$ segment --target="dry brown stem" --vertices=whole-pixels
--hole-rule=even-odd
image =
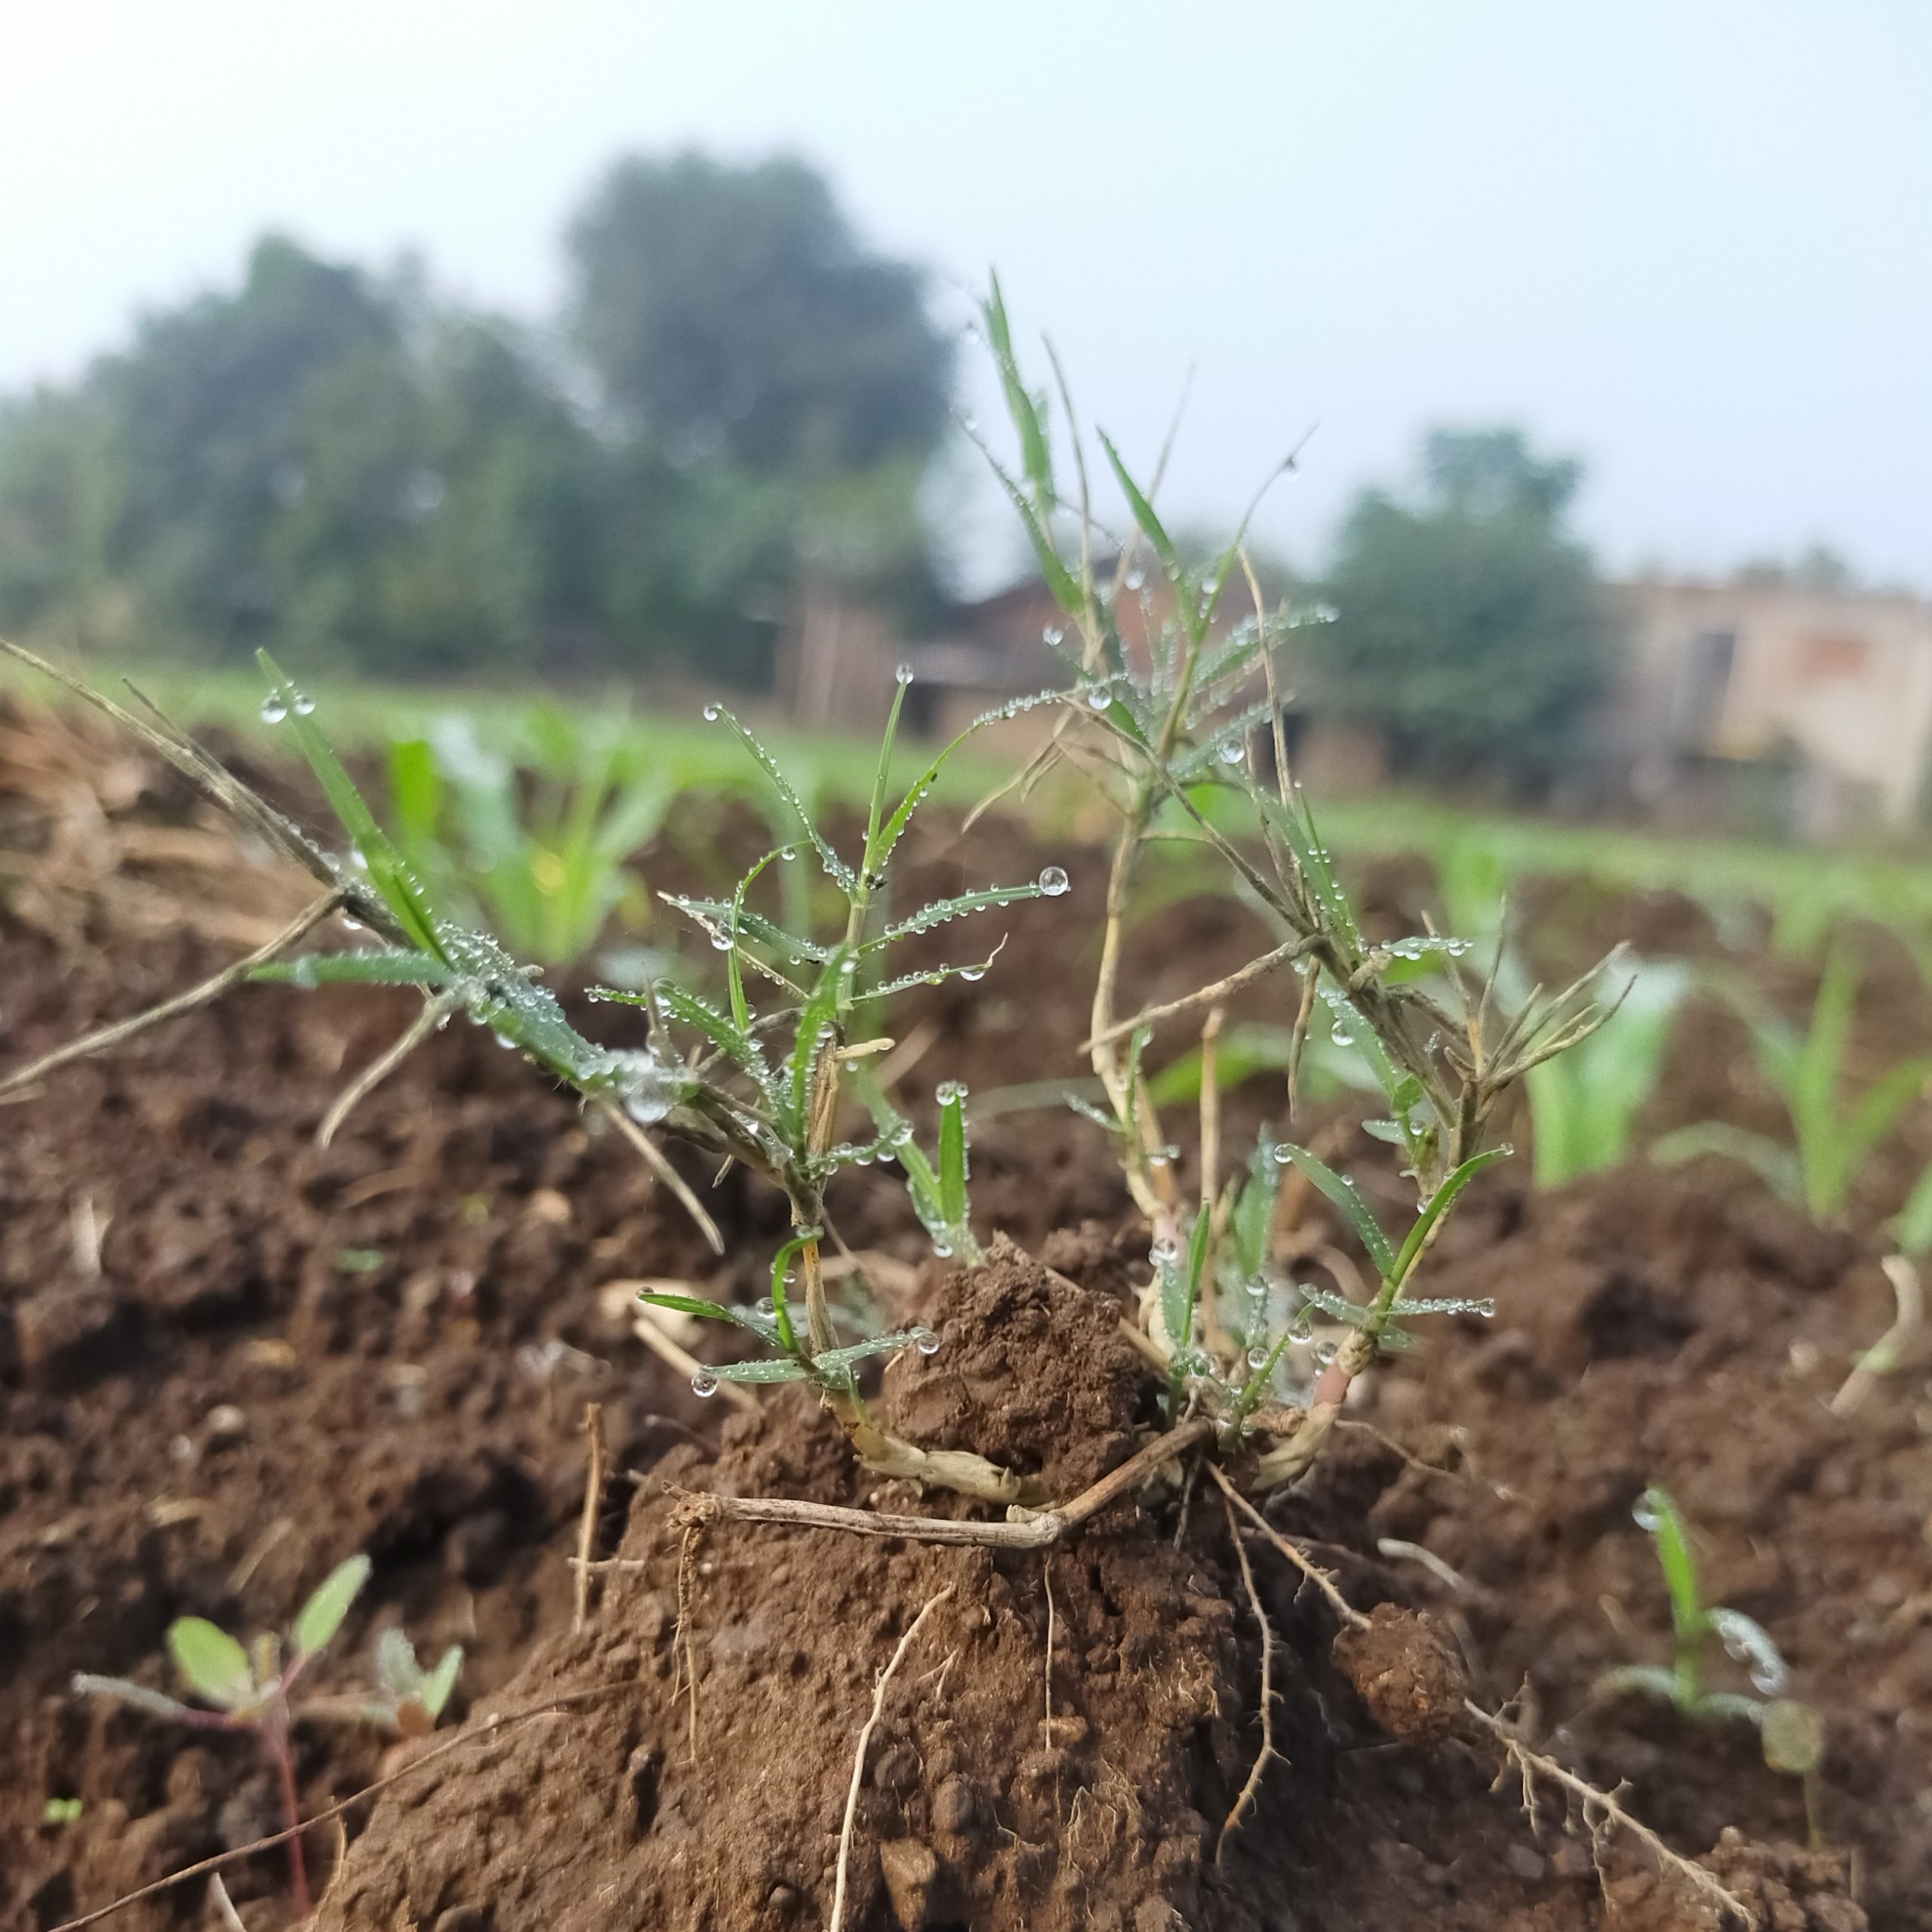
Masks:
[[[113,1046],[150,1026],[190,1011],[220,995],[303,937],[337,908],[340,894],[332,890],[312,900],[297,918],[263,945],[191,989],[138,1014],[100,1028],[52,1051],[0,1080],[0,1097],[30,1084],[47,1072]]]

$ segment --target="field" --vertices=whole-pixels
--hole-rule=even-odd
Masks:
[[[783,1194],[688,1149],[671,1157],[714,1219],[721,1255],[619,1131],[481,1027],[433,1031],[321,1146],[316,1132],[345,1086],[423,1011],[408,986],[251,985],[0,1099],[0,1916],[41,1932],[280,1829],[275,1781],[255,1741],[69,1690],[76,1672],[168,1684],[167,1633],[186,1614],[229,1630],[287,1628],[307,1594],[343,1558],[365,1553],[370,1579],[310,1687],[346,1692],[377,1631],[464,1649],[441,1730],[426,1740],[356,1723],[299,1725],[294,1763],[324,1927],[1112,1927],[1134,1932],[1638,1931],[1725,1923],[1725,1905],[1580,1795],[1510,1754],[1512,1739],[1619,1801],[1757,1922],[1791,1932],[1909,1932],[1932,1922],[1932,1433],[1922,1339],[1908,1318],[1918,1231],[1907,1204],[1932,1159],[1932,869],[1502,821],[1409,801],[1323,815],[1364,931],[1386,940],[1509,887],[1524,974],[1556,985],[1627,940],[1645,961],[1641,983],[1681,971],[1647,1075],[1636,1003],[1577,1053],[1577,1090],[1508,1096],[1489,1139],[1522,1149],[1472,1185],[1427,1258],[1427,1294],[1465,1306],[1349,1389],[1332,1441],[1297,1479],[1256,1494],[1270,1537],[1244,1536],[1214,1463],[1177,1457],[1090,1520],[1042,1546],[959,1545],[721,1515],[692,1498],[774,1499],[996,1527],[998,1505],[868,1471],[811,1387],[721,1384],[743,1338],[668,1313],[646,1340],[639,1286],[749,1307],[793,1226]],[[1109,854],[1089,808],[1059,791],[962,829],[962,808],[998,774],[956,767],[895,860],[897,904],[1065,871],[1071,882],[992,912],[984,977],[912,984],[882,1008],[879,1081],[931,1145],[943,1083],[964,1082],[977,1268],[936,1252],[901,1176],[883,1161],[854,1163],[829,1184],[843,1272],[826,1258],[846,1332],[931,1331],[866,1371],[884,1425],[925,1450],[971,1452],[1059,1502],[1081,1494],[1186,1414],[1144,1327],[1150,1229],[1105,1135],[1063,1101],[1098,1094],[1086,1055]],[[88,1029],[189,988],[294,917],[315,891],[139,749],[77,715],[0,697],[0,1076]],[[721,956],[644,894],[721,894],[768,844],[774,808],[721,733],[637,728],[627,758],[676,757],[672,798],[609,898],[592,958],[557,961],[565,1011],[594,1038],[640,1044],[642,1016],[583,998],[640,949],[725,1003]],[[1293,981],[1231,993],[1221,1035],[1223,1092],[1204,1116],[1198,1014],[1159,1032],[1148,1057],[1184,1196],[1198,1192],[1204,1127],[1222,1174],[1284,1134]],[[1675,1499],[1700,1571],[1703,1597],[1767,1632],[1790,1681],[1779,1695],[1823,1721],[1823,1750],[1800,1776],[1721,1698],[1746,1699],[1755,1663],[1703,1659],[1706,1706],[1606,1684],[1684,1646],[1654,1532],[1632,1518],[1659,1487]],[[1125,925],[1118,1010],[1174,1001],[1275,942],[1240,897],[1212,889],[1191,854],[1152,855]],[[1355,1180],[1385,1222],[1411,1211],[1353,1043],[1317,1028],[1293,1137]],[[1364,1300],[1364,1260],[1346,1217],[1297,1168],[1263,1229],[1267,1266]],[[331,836],[318,794],[272,731],[220,695],[198,722],[268,798]],[[1803,1032],[1836,958],[1857,963],[1842,1038],[1788,1107],[1770,1072],[1778,1020]],[[863,834],[872,752],[781,746],[850,851]],[[295,1922],[280,1848],[223,1867],[242,1921]],[[211,1923],[205,1878],[162,1890],[107,1921],[132,1928]],[[1859,1098],[1890,1081],[1899,1101],[1824,1198]],[[911,935],[900,965],[914,977],[962,956],[951,923]],[[378,734],[340,709],[349,762],[380,799]],[[1319,1319],[1304,1340],[1313,1385],[1346,1324]],[[509,704],[478,736],[508,752],[525,721]],[[608,1469],[585,1510],[594,1404]],[[372,701],[367,719],[408,734],[422,713]]]

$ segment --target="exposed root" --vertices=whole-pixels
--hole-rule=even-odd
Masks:
[[[694,1765],[698,1761],[698,1725],[695,1654],[690,1634],[691,1558],[693,1550],[704,1528],[701,1521],[685,1522],[680,1549],[676,1590],[676,1624],[673,1641],[674,1678],[671,1696],[673,1706],[681,1686],[687,1689],[689,1715],[689,1754]]]
[[[856,1812],[869,1741],[881,1718],[889,1683],[930,1614],[952,1595],[952,1586],[946,1585],[928,1601],[900,1639],[892,1656],[878,1678],[871,1710],[857,1740],[838,1847],[834,1894],[829,1921],[829,1932],[841,1932]]]
[[[1260,1710],[1262,1735],[1260,1748],[1249,1774],[1222,1826],[1216,1842],[1215,1864],[1220,1865],[1229,1839],[1253,1804],[1268,1762],[1275,1756],[1272,1721],[1272,1631],[1262,1605],[1230,1498],[1224,1491],[1223,1504],[1231,1540],[1251,1608],[1260,1629],[1262,1644]]]
[[[193,987],[140,1014],[94,1030],[48,1052],[0,1080],[0,1097],[31,1085],[44,1075],[71,1062],[97,1054],[159,1023],[191,1011],[217,998],[300,940],[333,912],[340,902],[340,893],[332,890],[311,902],[299,916],[269,941]]]
[[[1047,1548],[1187,1451],[1211,1439],[1215,1425],[1204,1419],[1184,1424],[1152,1441],[1089,1489],[1064,1505],[1003,1522],[961,1521],[857,1509],[780,1498],[743,1498],[703,1492],[684,1492],[672,1520],[687,1527],[728,1520],[833,1531],[932,1543],[1031,1549]]]
[[[1371,1620],[1347,1601],[1334,1584],[1329,1574],[1316,1567],[1296,1546],[1268,1523],[1259,1510],[1241,1495],[1217,1465],[1208,1463],[1208,1471],[1232,1507],[1244,1514],[1272,1545],[1320,1591],[1338,1618],[1347,1626],[1365,1628]]]
[[[598,1515],[604,1484],[606,1454],[601,1404],[587,1403],[583,1428],[589,1441],[585,1493],[580,1519],[576,1568],[573,1628],[580,1632],[587,1621],[592,1574],[592,1564]]]
[[[1522,1781],[1524,1809],[1534,1821],[1534,1780],[1546,1778],[1580,1801],[1585,1824],[1595,1834],[1607,1826],[1622,1829],[1644,1846],[1666,1871],[1675,1875],[1699,1895],[1755,1930],[1759,1923],[1753,1912],[1704,1867],[1671,1850],[1656,1834],[1626,1811],[1615,1796],[1588,1783],[1551,1758],[1531,1749],[1503,1719],[1466,1698],[1465,1712],[1503,1746],[1509,1761],[1516,1765]]]

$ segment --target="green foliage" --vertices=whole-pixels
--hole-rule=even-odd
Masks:
[[[1332,712],[1386,733],[1397,768],[1405,774],[1455,777],[1506,773],[1524,784],[1548,782],[1576,755],[1586,712],[1604,683],[1606,639],[1592,564],[1562,521],[1579,474],[1574,464],[1537,459],[1516,432],[1436,432],[1426,446],[1428,494],[1413,507],[1374,491],[1361,497],[1343,527],[1326,589],[1339,614],[1334,626],[1310,635],[1306,652],[1322,703]]]
[[[1841,1217],[1862,1169],[1932,1075],[1932,1056],[1917,1055],[1894,1063],[1853,1094],[1847,1091],[1846,1069],[1860,971],[1850,943],[1840,941],[1827,954],[1808,1026],[1801,1034],[1740,978],[1719,982],[1749,1026],[1758,1067],[1786,1109],[1794,1134],[1790,1146],[1749,1130],[1720,1122],[1698,1123],[1664,1136],[1652,1148],[1653,1158],[1669,1163],[1715,1153],[1749,1165],[1776,1192],[1823,1223]],[[1908,1225],[1916,1231],[1924,1207],[1915,1204],[1908,1214]]]
[[[1688,1527],[1675,1502],[1665,1490],[1654,1485],[1645,1490],[1632,1515],[1654,1540],[1672,1610],[1674,1656],[1670,1666],[1631,1666],[1614,1669],[1598,1680],[1599,1696],[1633,1693],[1660,1698],[1691,1719],[1741,1718],[1759,1727],[1765,1759],[1772,1769],[1801,1777],[1813,1773],[1823,1752],[1823,1724],[1814,1709],[1786,1697],[1790,1672],[1768,1632],[1743,1613],[1704,1602]],[[1746,1669],[1757,1696],[1705,1689],[1706,1664],[1714,1644]]]
[[[398,844],[417,875],[429,881],[438,903],[456,909],[469,923],[490,927],[517,954],[548,966],[585,957],[614,913],[625,906],[633,927],[644,924],[648,901],[626,862],[660,829],[677,795],[661,774],[647,764],[629,737],[622,711],[594,718],[550,709],[531,712],[525,728],[526,760],[515,761],[483,749],[466,719],[447,718],[427,737],[398,741],[390,748],[390,786]]]
[[[324,1648],[337,1635],[351,1604],[367,1581],[371,1567],[369,1558],[360,1554],[344,1561],[318,1588],[299,1613],[291,1635],[297,1660],[307,1657]]]
[[[1635,974],[1604,1026],[1565,1054],[1531,1069],[1525,1078],[1533,1124],[1533,1174],[1538,1187],[1555,1186],[1619,1164],[1628,1157],[1638,1115],[1657,1084],[1678,1008],[1692,982],[1687,971],[1666,963],[1632,964]]]

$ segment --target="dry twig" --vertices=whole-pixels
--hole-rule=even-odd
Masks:
[[[872,1708],[857,1743],[838,1847],[834,1894],[829,1921],[829,1932],[841,1932],[856,1812],[869,1742],[882,1715],[886,1692],[891,1679],[929,1614],[952,1594],[952,1586],[946,1585],[928,1601],[903,1635],[878,1681]]]
[[[251,972],[299,940],[332,912],[340,900],[339,893],[332,890],[314,900],[295,920],[265,944],[192,988],[137,1015],[111,1023],[62,1045],[0,1080],[0,1097],[30,1084],[46,1072],[116,1044],[152,1026],[192,1010],[215,998],[246,978]]]

